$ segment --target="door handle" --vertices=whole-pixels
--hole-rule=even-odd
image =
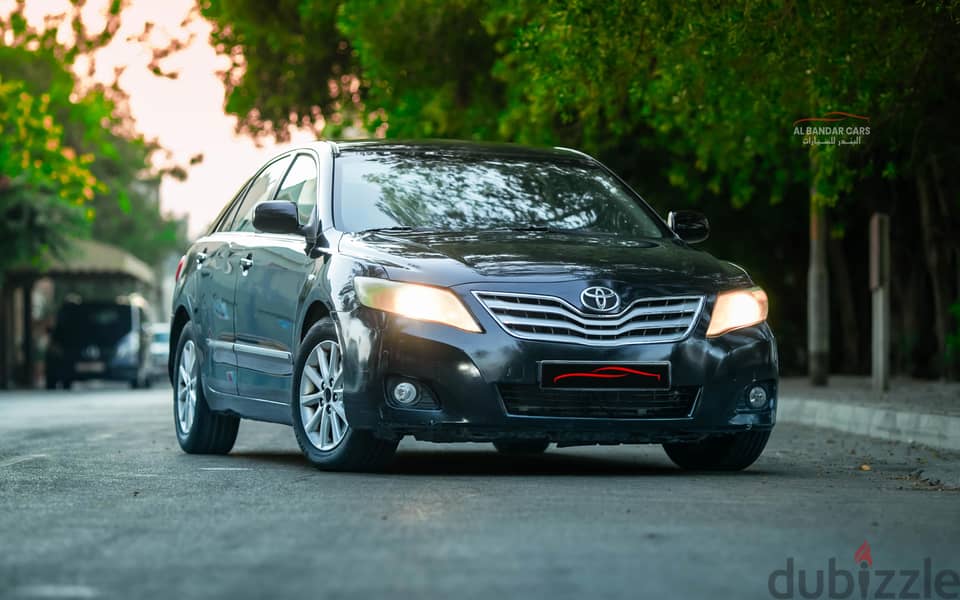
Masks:
[[[246,276],[248,271],[254,264],[254,262],[250,256],[239,259],[242,275]]]
[[[206,250],[202,250],[196,254],[196,264],[201,265],[207,260],[208,256],[208,254],[204,251]]]

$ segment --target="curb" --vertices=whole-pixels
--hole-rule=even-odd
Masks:
[[[824,428],[886,440],[907,443],[915,443],[943,450],[960,451],[960,416],[953,416],[914,412],[787,395],[781,397],[777,412],[777,420]]]

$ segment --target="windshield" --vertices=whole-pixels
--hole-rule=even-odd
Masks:
[[[427,153],[369,153],[347,154],[336,159],[335,178],[335,222],[339,229],[350,232],[387,228],[435,229],[439,230],[516,229],[546,229],[636,237],[664,238],[664,232],[655,215],[615,178],[600,167],[580,162],[431,152]]]
[[[114,304],[66,304],[60,309],[53,338],[63,343],[72,345],[93,344],[109,345],[117,342],[132,329],[132,313],[130,305]]]

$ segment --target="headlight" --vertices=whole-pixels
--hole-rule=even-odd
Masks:
[[[130,331],[121,338],[116,347],[116,352],[115,357],[119,360],[127,360],[135,358],[139,351],[140,341],[138,332],[134,331]]]
[[[379,278],[355,277],[354,282],[359,302],[367,307],[392,313],[416,320],[436,322],[452,326],[470,332],[482,332],[481,328],[457,296],[448,290],[424,285],[396,282]]]
[[[726,292],[719,294],[713,310],[706,337],[715,337],[733,330],[758,324],[766,320],[768,312],[768,299],[766,293],[758,287],[749,289]]]

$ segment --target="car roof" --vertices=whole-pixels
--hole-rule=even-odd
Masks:
[[[505,156],[535,159],[557,159],[595,162],[593,158],[582,152],[573,149],[561,147],[536,147],[505,143],[458,140],[395,140],[373,139],[374,140],[319,141],[309,145],[315,148],[326,145],[332,148],[335,155],[343,153],[358,152],[466,154],[475,155]]]

